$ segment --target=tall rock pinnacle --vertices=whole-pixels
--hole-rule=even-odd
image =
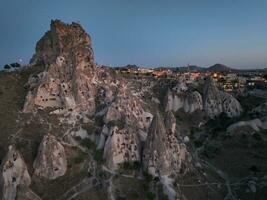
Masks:
[[[175,135],[175,124],[174,126],[175,120],[173,114],[169,111],[166,116],[165,122],[168,129],[167,131],[165,125],[159,113],[156,114],[151,124],[148,134],[144,150],[143,160],[144,166],[150,174],[154,176],[169,175],[176,172],[180,172],[182,168],[182,164],[186,163],[187,157],[187,151],[184,145],[180,143],[177,139]]]
[[[66,24],[58,20],[52,20],[51,22],[50,29],[38,42],[36,46],[36,52],[30,62],[33,63],[42,63],[51,64],[56,61],[58,56],[66,55],[75,57],[76,52],[76,59],[78,59],[77,51],[81,51],[85,54],[87,54],[87,59],[93,62],[93,52],[91,48],[91,38],[78,23]]]
[[[206,113],[207,113],[209,117],[214,118],[214,117],[220,115],[218,114],[224,113],[229,117],[233,117],[238,116],[242,113],[242,108],[239,102],[231,95],[227,93],[220,91],[216,86],[213,79],[211,77],[207,77],[205,83],[203,95],[203,106]]]
[[[28,93],[24,107],[24,112],[31,112],[35,106],[43,108],[49,107],[54,109],[83,111],[92,114],[95,110],[95,103],[94,99],[96,91],[92,83],[97,81],[95,75],[96,73],[90,36],[85,32],[79,24],[75,23],[69,24],[65,24],[59,20],[51,21],[51,28],[41,39],[37,44],[36,48],[36,52],[31,61],[32,64],[45,65],[45,71],[39,74],[35,80],[29,80],[29,86],[34,82],[33,90]]]

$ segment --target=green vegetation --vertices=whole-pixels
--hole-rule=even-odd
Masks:
[[[140,199],[139,196],[138,192],[134,191],[131,193],[130,193],[129,197],[130,199],[139,200]]]
[[[88,138],[81,139],[81,143],[80,141],[81,145],[82,145],[88,148],[89,149],[95,149],[95,145],[89,138]]]
[[[103,155],[103,150],[95,150],[93,155],[94,159],[98,162],[96,163],[103,163],[104,162]]]
[[[95,119],[95,125],[101,127],[104,125],[103,116],[96,116]]]
[[[9,64],[5,64],[7,65],[4,65],[4,69],[8,69],[7,70],[11,69],[11,66]]]
[[[92,134],[95,133],[96,129],[96,127],[93,123],[89,122],[90,123],[84,124],[83,123],[82,128],[86,130],[88,134]]]
[[[152,192],[147,192],[146,195],[146,199],[149,200],[154,200],[156,195]]]
[[[164,200],[168,200],[169,199],[167,195],[164,193],[163,186],[162,184],[158,184],[158,191],[159,199]]]
[[[72,162],[75,164],[79,164],[83,162],[85,160],[86,156],[84,153],[81,153],[79,154],[75,157],[72,159]]]
[[[4,65],[4,69],[8,70],[12,68],[19,68],[22,66],[20,64],[16,62],[17,63],[13,63]]]
[[[208,127],[210,127],[211,132],[215,138],[216,137],[217,137],[218,132],[225,131],[227,127],[236,122],[240,120],[240,118],[232,118],[228,117],[225,113],[222,113],[221,115],[214,118],[215,119],[210,119],[207,123]]]
[[[96,149],[96,147],[94,143],[88,138],[83,138],[85,139],[81,139],[80,144],[84,146],[89,150],[91,151],[94,159],[95,160],[99,163],[103,163],[104,162],[103,155],[103,150],[100,150]]]
[[[153,176],[148,173],[145,171],[143,171],[143,175],[145,179],[146,182],[149,182],[153,180]]]
[[[126,162],[119,164],[119,169],[124,170],[140,170],[141,168],[141,163],[137,161],[133,161],[135,162]]]
[[[217,141],[211,141],[207,142],[204,146],[204,152],[203,150],[204,155],[205,155],[209,158],[213,158],[221,152],[222,144]]]

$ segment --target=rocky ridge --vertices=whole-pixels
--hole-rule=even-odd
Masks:
[[[213,79],[211,77],[207,77],[205,82],[203,96],[203,106],[204,110],[210,118],[214,118],[216,116],[221,115],[219,114],[224,113],[229,117],[235,117],[239,116],[242,112],[242,108],[240,104],[233,96],[229,94],[219,90],[216,86]]]

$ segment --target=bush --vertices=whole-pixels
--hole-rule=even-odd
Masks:
[[[213,158],[220,153],[222,145],[219,142],[215,141],[209,141],[211,142],[207,142],[204,146],[204,151],[203,153],[209,158]]]
[[[104,162],[103,155],[103,151],[101,150],[96,150],[95,149],[94,154],[93,156],[95,160],[99,163],[103,163]]]
[[[11,67],[16,68],[18,68],[22,66],[18,63],[11,63],[11,65],[10,63]]]
[[[73,158],[73,162],[76,164],[82,163],[84,161],[85,157],[85,155],[81,153],[82,154],[80,154]]]
[[[8,64],[6,64],[5,66],[4,64],[4,69],[10,69],[12,67]]]
[[[139,170],[141,167],[141,163],[137,161],[133,161],[135,162],[124,162],[120,164],[119,163],[119,168],[123,170]]]
[[[104,124],[103,117],[101,116],[96,116],[95,119],[95,125],[98,126],[102,127]]]
[[[148,192],[146,195],[146,199],[149,200],[154,200],[155,196],[155,194],[151,192]]]
[[[81,145],[82,145],[88,148],[89,149],[94,149],[95,148],[95,144],[89,139],[87,138],[85,138],[81,140]]]
[[[203,145],[203,141],[202,141],[198,139],[196,140],[194,140],[194,144],[196,148],[197,146],[197,148],[202,146]]]
[[[136,200],[140,199],[139,196],[138,192],[134,191],[131,193],[130,194],[130,198]]]
[[[153,180],[152,174],[151,176],[149,173],[148,173],[144,171],[143,174],[144,177],[147,182],[149,182]]]

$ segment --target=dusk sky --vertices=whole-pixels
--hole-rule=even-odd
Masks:
[[[19,58],[23,59],[23,63],[27,63],[35,51],[35,44],[49,28],[51,19],[59,19],[65,22],[79,21],[92,38],[96,63],[114,66],[121,66],[129,64],[135,64],[148,67],[171,66],[181,66],[191,64],[209,66],[219,62],[235,68],[262,68],[267,67],[267,0],[137,0],[29,0],[0,0],[0,66],[12,62],[16,62]]]

